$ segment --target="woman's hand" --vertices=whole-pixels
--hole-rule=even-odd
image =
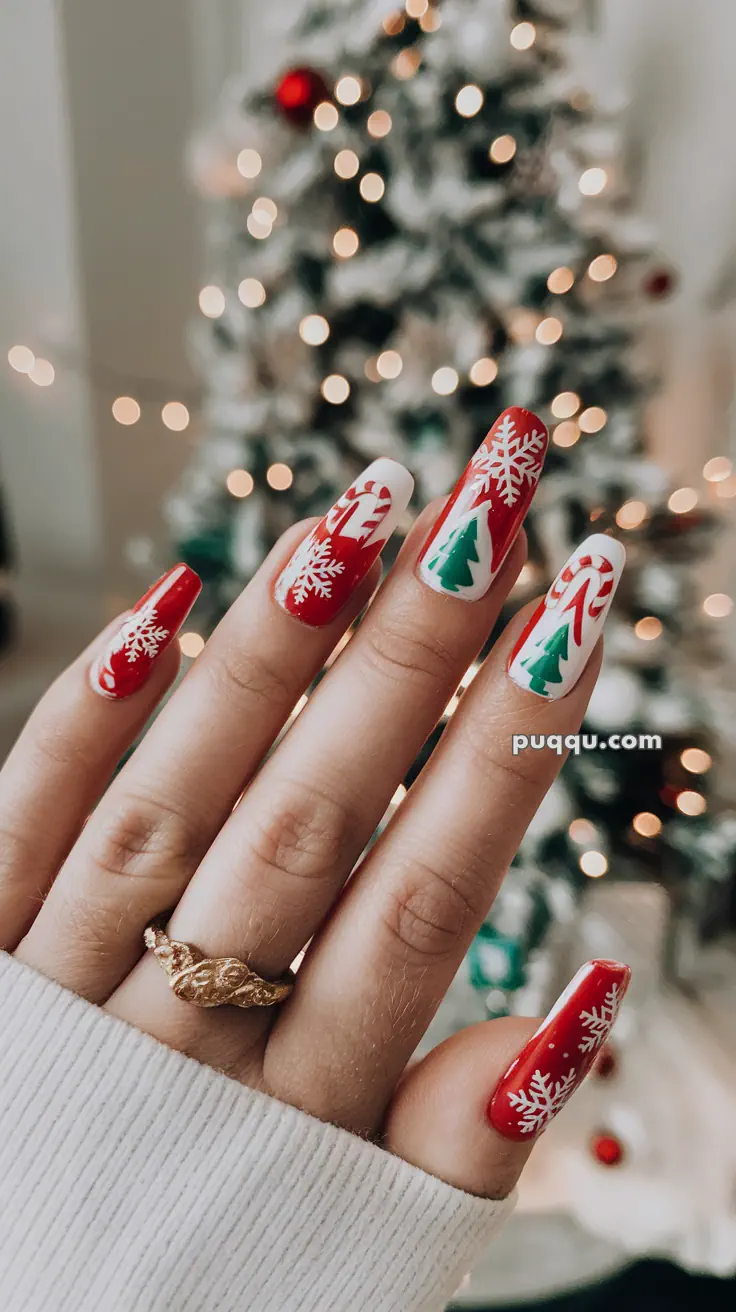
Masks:
[[[382,1140],[393,1152],[462,1189],[497,1198],[511,1189],[537,1132],[581,1080],[605,1034],[603,1024],[587,1044],[583,1004],[615,1012],[629,973],[613,962],[592,965],[519,1062],[514,1061],[538,1025],[524,1018],[492,1022],[464,1031],[407,1070],[407,1065],[489,907],[528,824],[559,769],[561,757],[548,749],[512,755],[512,734],[570,734],[577,731],[600,666],[599,632],[621,564],[619,544],[598,536],[612,563],[588,546],[560,577],[557,600],[519,614],[484,663],[433,756],[383,834],[347,881],[410,765],[489,633],[525,559],[525,539],[517,532],[537,479],[524,484],[511,511],[469,482],[473,464],[441,517],[435,504],[421,515],[359,629],[282,739],[291,711],[379,584],[379,550],[408,503],[412,480],[400,466],[380,460],[317,528],[300,523],[287,532],[222,622],[139,746],[98,802],[108,778],[172,682],[178,666],[177,631],[196,596],[199,580],[182,565],[164,577],[134,614],[110,629],[59,678],[35,711],[0,775],[0,937],[6,950],[109,1012],[244,1083],[354,1132]],[[168,934],[214,957],[239,957],[266,979],[278,979],[308,944],[292,996],[277,1008],[199,1007],[176,996],[142,936],[148,923],[171,911]],[[551,1095],[531,1116],[529,1082],[541,1071]],[[313,577],[287,564],[308,532]],[[469,489],[486,518],[466,535]],[[525,644],[508,677],[507,664],[521,634]]]

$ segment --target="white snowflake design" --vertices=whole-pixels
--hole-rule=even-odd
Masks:
[[[584,1028],[589,1031],[578,1045],[581,1052],[588,1053],[602,1046],[609,1034],[617,1017],[623,998],[623,991],[618,985],[614,985],[606,994],[600,1009],[592,1007],[590,1011],[584,1011],[580,1013],[580,1020]]]
[[[541,473],[544,448],[544,433],[535,429],[528,433],[517,434],[514,420],[507,414],[489,447],[484,442],[473,460],[475,475],[473,486],[475,492],[490,492],[492,481],[496,484],[502,500],[508,506],[513,506],[520,496],[524,482],[535,485]]]
[[[310,536],[294,554],[281,577],[279,591],[284,596],[293,589],[295,603],[301,605],[311,593],[320,598],[329,598],[332,593],[332,585],[335,578],[344,572],[344,562],[332,558],[332,538],[328,537],[319,542]]]
[[[131,615],[121,627],[111,649],[111,654],[125,651],[128,663],[135,663],[142,655],[153,659],[158,655],[164,642],[170,635],[168,629],[157,624],[157,612],[155,607],[145,607]]]
[[[544,1128],[560,1110],[573,1091],[577,1072],[573,1066],[567,1074],[553,1081],[551,1074],[544,1074],[537,1068],[530,1081],[528,1090],[508,1094],[510,1103],[519,1113],[519,1128],[523,1134],[536,1133]]]

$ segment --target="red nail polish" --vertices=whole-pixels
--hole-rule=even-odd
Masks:
[[[277,580],[274,589],[275,600],[289,613],[309,626],[321,627],[331,622],[346,603],[379,555],[408,505],[413,488],[413,478],[403,466],[389,459],[381,458],[373,462],[354,482],[296,549]]]
[[[486,1113],[491,1125],[505,1137],[522,1142],[529,1141],[542,1132],[584,1079],[609,1035],[628,987],[631,973],[629,967],[616,961],[592,960],[584,965],[563,993],[543,1023],[505,1073],[495,1091]]]
[[[534,494],[541,473],[548,444],[547,430],[541,420],[528,410],[513,407],[502,412],[459,479],[419,556],[417,571],[422,581],[439,593],[473,601],[483,596],[498,573],[518,533]]]
[[[131,615],[123,622],[104,653],[94,664],[90,672],[90,682],[94,691],[111,699],[123,699],[138,691],[147,680],[158,657],[175,637],[197,598],[202,587],[200,577],[185,564],[178,564],[161,577],[137,603]]]

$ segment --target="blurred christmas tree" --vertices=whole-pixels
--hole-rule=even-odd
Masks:
[[[665,879],[686,924],[698,934],[727,886],[736,821],[710,817],[702,781],[712,762],[708,708],[695,698],[690,669],[713,661],[692,579],[692,563],[709,545],[714,520],[688,488],[671,493],[664,472],[643,457],[643,407],[651,386],[631,335],[638,304],[668,295],[674,276],[654,262],[639,225],[625,211],[617,132],[571,69],[565,46],[583,20],[578,0],[512,0],[511,9],[483,0],[406,0],[404,8],[335,0],[312,4],[293,35],[294,61],[270,86],[248,94],[231,87],[217,124],[193,145],[193,171],[212,204],[211,283],[201,293],[197,348],[208,382],[204,443],[169,507],[178,551],[205,579],[198,623],[211,629],[286,525],[303,516],[321,513],[377,454],[407,463],[417,479],[416,506],[447,490],[500,411],[511,404],[532,408],[552,426],[551,452],[527,525],[531,554],[512,596],[513,608],[542,590],[590,527],[625,538],[630,561],[608,625],[606,663],[588,714],[588,732],[662,735],[662,752],[591,752],[572,757],[525,840],[517,862],[468,959],[467,979],[488,1012],[503,1011],[543,963],[549,927],[570,918],[585,883],[609,870],[618,877]],[[554,664],[563,653],[549,651],[539,659]]]

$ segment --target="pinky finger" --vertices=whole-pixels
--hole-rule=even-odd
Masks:
[[[462,1190],[492,1199],[502,1199],[513,1189],[535,1141],[584,1080],[610,1032],[629,983],[630,968],[616,961],[592,960],[583,966],[543,1022],[511,1016],[469,1027],[452,1036],[407,1071],[394,1096],[385,1122],[384,1143],[397,1155]]]
[[[177,566],[149,591],[131,614],[119,617],[60,675],[36,707],[0,772],[0,948],[12,952],[30,927],[52,883],[122,755],[129,748],[177,674],[180,650],[173,640],[198,594],[201,581],[187,566]],[[141,627],[151,619],[157,642],[140,633]],[[155,594],[161,604],[151,617],[150,598]],[[164,600],[167,581],[173,580],[167,606]],[[115,692],[109,691],[114,676]]]

